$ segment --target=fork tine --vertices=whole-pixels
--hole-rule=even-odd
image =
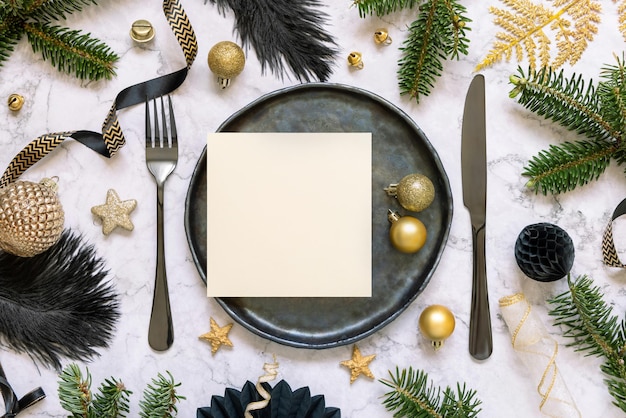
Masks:
[[[163,96],[160,97],[161,105],[161,119],[162,125],[163,141],[161,147],[169,147],[168,130],[167,126],[165,109],[164,105]]]
[[[170,127],[171,133],[172,147],[176,147],[177,145],[177,130],[176,125],[173,108],[172,101],[171,97],[168,95],[169,110],[170,116]]]
[[[157,147],[162,147],[162,140],[158,124],[158,116],[156,99],[157,98],[153,99],[153,105],[155,122],[154,133],[154,146]]]
[[[152,142],[151,123],[150,119],[149,100],[147,96],[145,104],[146,105],[145,114],[145,129],[146,147],[152,147]]]

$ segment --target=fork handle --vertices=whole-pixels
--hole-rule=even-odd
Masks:
[[[157,248],[156,275],[152,309],[150,319],[148,336],[149,344],[154,350],[161,351],[167,350],[172,344],[174,339],[173,328],[166,271],[164,243],[164,216],[163,205],[164,189],[163,184],[157,184]]]

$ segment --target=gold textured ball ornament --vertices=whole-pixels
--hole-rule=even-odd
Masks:
[[[451,311],[446,307],[442,305],[431,305],[424,309],[419,318],[419,327],[421,332],[427,339],[431,341],[432,346],[436,350],[440,349],[444,342],[453,332],[455,328],[455,318]]]
[[[388,219],[391,224],[389,235],[392,245],[399,251],[405,253],[414,253],[420,250],[425,244],[427,237],[427,231],[425,226],[419,219],[409,216],[401,216],[395,211],[389,210],[388,215]]]
[[[419,212],[429,207],[434,200],[435,194],[435,189],[431,180],[425,175],[414,173],[406,176],[401,179],[399,183],[391,184],[384,189],[388,195],[396,197],[401,206],[406,209],[415,212]]]
[[[230,41],[221,41],[214,45],[210,50],[208,54],[208,64],[210,69],[218,78],[219,85],[223,89],[229,86],[231,79],[237,76],[243,71],[245,64],[245,55],[241,47],[235,43]]]
[[[16,181],[0,189],[0,249],[20,257],[32,257],[45,251],[57,242],[63,232],[64,218],[64,212],[56,193],[57,186],[56,182],[47,178],[38,183],[27,181]]]

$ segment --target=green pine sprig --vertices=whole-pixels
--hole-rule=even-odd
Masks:
[[[524,169],[523,175],[530,178],[527,184],[536,192],[557,194],[569,191],[597,179],[607,168],[613,159],[620,165],[626,162],[626,149],[624,142],[626,123],[626,112],[625,65],[623,55],[621,59],[616,57],[617,64],[603,67],[600,81],[595,85],[592,80],[585,82],[581,76],[574,74],[569,78],[565,77],[563,70],[555,72],[548,68],[543,68],[538,71],[529,70],[527,75],[520,67],[517,74],[510,77],[510,81],[514,86],[510,93],[510,98],[516,98],[521,105],[535,113],[572,131],[585,138],[551,146],[534,157]]]
[[[435,387],[432,381],[429,382],[427,373],[421,370],[415,370],[410,367],[399,371],[397,367],[394,375],[389,371],[390,380],[381,379],[380,382],[392,389],[385,394],[383,404],[387,410],[394,413],[394,417],[419,418],[469,418],[476,417],[480,411],[481,402],[476,396],[476,390],[467,389],[465,384],[457,384],[456,391],[447,386],[443,391],[440,387]]]
[[[87,368],[84,375],[77,364],[69,364],[62,371],[59,377],[58,394],[62,408],[71,414],[68,418],[125,418],[130,411],[129,397],[132,393],[121,381],[114,378],[107,379],[101,384],[96,393],[91,393],[92,377]],[[186,398],[177,393],[177,389],[181,384],[175,382],[171,374],[167,372],[169,379],[160,374],[145,389],[139,405],[141,410],[140,417],[145,418],[174,418],[177,414],[177,403]]]
[[[353,5],[357,6],[361,18],[371,15],[382,16],[398,11],[412,8],[421,2],[421,0],[354,0]]]
[[[604,380],[610,394],[614,400],[613,404],[626,413],[626,324],[623,320],[619,321],[617,316],[613,315],[611,306],[605,302],[600,288],[594,285],[593,280],[586,276],[580,276],[574,281],[568,276],[568,291],[549,300],[548,303],[553,306],[549,314],[555,318],[554,325],[564,329],[564,336],[572,340],[569,346],[575,347],[576,350],[595,357],[603,358],[604,362],[600,367],[606,376]]]
[[[23,36],[27,36],[34,52],[39,52],[44,60],[48,61],[61,72],[73,75],[81,79],[95,80],[112,78],[116,74],[114,65],[119,57],[103,42],[89,34],[52,24],[52,22],[64,19],[71,13],[82,10],[85,5],[96,4],[95,0],[65,0],[45,1],[25,0],[19,1],[15,0],[7,2],[0,2],[0,67],[8,60],[16,45]]]
[[[181,384],[175,382],[171,374],[167,372],[169,379],[161,374],[156,378],[152,380],[152,384],[149,385],[144,392],[143,398],[140,402],[140,406],[141,410],[140,415],[141,418],[168,418],[175,417],[177,413],[177,402],[186,398],[177,393],[177,389]]]
[[[381,16],[398,10],[412,8],[417,5],[417,19],[410,24],[408,36],[400,48],[402,55],[398,63],[399,68],[397,73],[400,91],[402,95],[408,95],[418,103],[422,96],[428,96],[434,87],[437,79],[441,76],[446,60],[459,59],[461,54],[467,55],[470,42],[466,33],[471,30],[466,24],[472,21],[466,16],[466,8],[456,0],[355,0],[361,17],[373,14]]]

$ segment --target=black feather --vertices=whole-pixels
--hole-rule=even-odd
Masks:
[[[224,13],[228,7],[233,11],[235,18],[235,28],[241,39],[243,46],[252,45],[261,63],[263,73],[268,66],[272,73],[282,78],[288,67],[299,81],[326,81],[332,72],[331,67],[337,53],[336,44],[331,36],[322,26],[329,16],[317,8],[320,4],[318,0],[211,0],[212,4],[217,4],[219,10]]]
[[[119,303],[111,284],[104,281],[108,274],[102,259],[97,257],[93,246],[84,244],[83,238],[66,229],[56,244],[45,252],[30,258],[24,258],[0,251],[0,341],[17,352],[26,352],[42,364],[61,369],[60,357],[76,360],[87,360],[97,355],[95,348],[108,346],[119,314]]]

